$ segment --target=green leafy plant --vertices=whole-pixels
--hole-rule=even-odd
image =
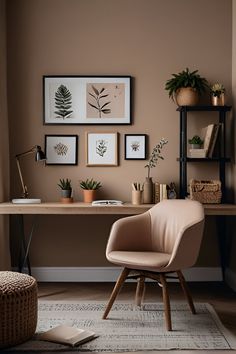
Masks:
[[[164,158],[161,154],[161,151],[164,145],[168,143],[168,141],[164,138],[162,138],[158,144],[154,147],[150,157],[147,165],[144,167],[148,169],[148,177],[149,179],[150,175],[151,168],[156,167],[158,160],[160,159],[164,160]]]
[[[60,183],[58,183],[58,186],[63,190],[70,190],[72,189],[71,180],[70,181],[67,177],[67,179],[60,179]]]
[[[210,89],[211,94],[216,97],[220,97],[221,94],[225,93],[225,86],[224,88],[223,84],[219,83],[216,83],[212,85]]]
[[[190,87],[194,89],[200,94],[204,92],[209,86],[207,80],[199,75],[197,70],[190,72],[189,68],[187,68],[181,72],[177,74],[172,74],[173,77],[166,82],[165,86],[165,90],[169,91],[169,97],[173,99],[177,91],[181,88],[183,88]]]
[[[111,109],[106,107],[112,102],[109,101],[102,103],[101,100],[109,96],[109,94],[107,94],[103,91],[107,90],[104,87],[99,91],[96,87],[92,85],[93,92],[94,93],[88,92],[91,97],[95,100],[95,104],[88,102],[88,104],[98,112],[99,118],[101,118],[102,114],[107,114],[111,113]]]
[[[190,139],[188,140],[189,144],[203,145],[201,144],[203,144],[203,140],[197,135],[194,136]]]
[[[70,92],[65,85],[60,85],[55,93],[55,106],[57,110],[53,113],[57,114],[57,118],[61,118],[65,119],[66,118],[70,118],[71,114],[73,111],[72,109],[71,111],[72,103],[72,96]]]
[[[86,179],[85,181],[81,181],[80,183],[80,187],[85,190],[96,190],[102,187],[101,182],[96,181],[92,178],[90,179]]]

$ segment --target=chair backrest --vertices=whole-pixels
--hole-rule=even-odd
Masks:
[[[203,207],[199,202],[190,200],[165,200],[152,207],[149,211],[151,219],[151,226],[152,248],[155,251],[171,254],[171,259],[167,267],[177,269],[179,264],[180,268],[192,266],[196,261],[199,251],[203,233],[204,221],[204,211]]]

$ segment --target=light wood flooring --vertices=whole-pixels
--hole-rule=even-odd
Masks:
[[[194,302],[208,302],[214,307],[224,325],[236,335],[236,293],[232,291],[229,287],[222,283],[205,282],[203,283],[195,282],[197,283],[188,283]],[[46,300],[71,300],[75,301],[84,300],[88,301],[91,300],[107,301],[114,285],[113,283],[39,283],[39,299]],[[145,302],[158,302],[162,301],[161,296],[161,290],[157,284],[158,283],[147,283],[145,298]],[[135,294],[135,283],[126,283],[117,298],[119,300],[133,301]],[[172,301],[185,301],[179,283],[169,283],[170,299]],[[235,352],[235,351],[212,351],[201,351],[195,350],[193,351],[185,350],[183,354],[211,353],[223,354]],[[183,353],[183,351],[175,351],[171,350],[172,353]],[[167,351],[161,351],[153,352],[151,353],[166,353]],[[143,352],[137,352],[140,354]]]

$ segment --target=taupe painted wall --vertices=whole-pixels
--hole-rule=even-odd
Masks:
[[[179,168],[176,160],[179,148],[179,119],[175,104],[170,100],[164,89],[165,82],[173,72],[178,72],[185,68],[196,69],[211,82],[220,81],[226,86],[230,104],[231,92],[231,68],[232,60],[231,33],[231,0],[118,0],[12,0],[7,2],[8,40],[8,95],[10,130],[11,164],[11,196],[17,196],[20,192],[20,185],[13,155],[24,151],[36,144],[44,145],[44,134],[79,134],[79,165],[75,167],[45,166],[36,165],[31,157],[25,159],[22,164],[25,177],[31,196],[40,197],[46,201],[58,200],[59,194],[57,183],[60,177],[72,178],[75,199],[81,199],[81,192],[78,186],[79,180],[90,177],[101,180],[103,185],[100,197],[130,200],[131,189],[130,185],[133,180],[143,181],[146,174],[143,161],[124,161],[124,133],[145,133],[149,135],[150,151],[162,136],[170,140],[164,152],[165,160],[160,162],[152,172],[153,179],[163,183],[173,181],[178,184]],[[76,75],[129,75],[133,76],[133,125],[127,126],[43,126],[42,76],[47,74]],[[110,227],[115,218],[109,217],[41,217],[32,246],[32,266],[65,266],[93,265],[101,266],[107,263],[103,254]],[[120,167],[85,167],[85,131],[114,131],[120,133],[119,149]],[[201,266],[213,266],[218,264],[218,255],[216,243],[214,218],[209,218],[199,262]],[[217,176],[216,166],[203,166],[199,164],[189,169],[189,177],[212,178]],[[197,115],[191,119],[189,134],[197,133],[200,128],[212,120],[212,115]],[[202,102],[209,102],[209,97],[205,97]]]

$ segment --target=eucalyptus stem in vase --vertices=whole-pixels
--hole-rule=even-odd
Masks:
[[[148,169],[148,171],[145,183],[144,181],[143,197],[143,201],[146,205],[153,202],[153,184],[151,176],[150,178],[151,168],[156,167],[157,163],[159,159],[164,160],[164,158],[161,154],[161,151],[164,145],[168,143],[168,141],[164,138],[162,138],[158,144],[154,147],[149,159],[148,164],[144,167]]]

